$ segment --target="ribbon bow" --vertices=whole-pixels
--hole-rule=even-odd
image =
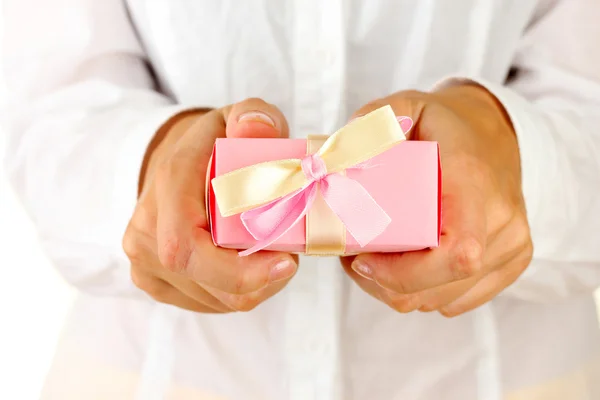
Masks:
[[[306,215],[319,195],[362,248],[382,233],[392,220],[359,182],[346,176],[345,171],[349,169],[363,169],[372,167],[367,161],[404,140],[405,137],[393,111],[389,105],[354,120],[330,136],[316,153],[308,155],[301,159],[290,159],[264,162],[229,172],[213,179],[212,184],[219,210],[224,217],[241,213],[241,219],[246,229],[258,242],[246,251],[240,252],[240,256],[248,255],[267,247],[287,232]]]

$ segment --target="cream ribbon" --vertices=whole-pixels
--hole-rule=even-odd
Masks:
[[[302,189],[311,183],[303,171],[300,159],[285,159],[265,162],[238,169],[212,179],[212,185],[219,210],[223,218],[254,209]],[[341,173],[348,168],[361,164],[406,139],[391,107],[387,105],[354,120],[334,133],[318,148],[318,142],[309,138],[306,151],[310,154],[317,149],[316,154],[325,165],[327,174]],[[307,254],[343,254],[345,246],[345,229],[339,229],[339,218],[331,212],[325,203],[318,199],[306,218],[307,226]],[[323,205],[330,211],[323,211]]]

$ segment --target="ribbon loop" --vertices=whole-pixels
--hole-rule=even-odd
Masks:
[[[353,121],[330,136],[316,153],[297,159],[270,161],[242,168],[214,178],[211,182],[220,214],[225,217],[241,213],[241,220],[248,231],[257,241],[256,245],[239,255],[247,255],[267,247],[288,231],[308,213],[319,192],[326,203],[342,222],[348,231],[362,247],[382,233],[392,220],[360,183],[341,174],[347,169],[373,168],[367,161],[404,140],[405,136],[389,104]]]

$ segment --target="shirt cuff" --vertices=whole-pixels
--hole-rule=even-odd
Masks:
[[[511,122],[517,138],[520,152],[522,187],[528,218],[530,225],[534,225],[541,205],[543,174],[545,170],[550,171],[556,162],[554,148],[549,142],[550,138],[544,132],[547,126],[543,113],[538,110],[535,105],[514,91],[501,84],[491,82],[481,79],[476,79],[455,77],[445,79],[435,85],[434,90],[462,84],[475,84],[485,89],[493,95],[504,108]]]

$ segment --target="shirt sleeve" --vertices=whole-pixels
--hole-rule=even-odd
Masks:
[[[524,35],[514,63],[516,77],[507,83],[502,84],[482,79],[467,79],[484,87],[495,96],[505,108],[511,120],[519,142],[522,168],[522,185],[534,247],[533,261],[516,283],[504,291],[502,295],[533,301],[545,302],[583,293],[590,293],[600,285],[600,52],[596,41],[600,34],[600,2],[583,0],[564,0],[558,2],[533,24]],[[446,85],[464,81],[461,77],[442,82]]]
[[[41,244],[52,261],[67,280],[81,289],[96,294],[141,296],[141,292],[131,284],[128,261],[121,247],[122,237],[136,202],[139,171],[147,145],[158,128],[173,115],[186,108],[157,91],[143,51],[133,29],[123,2],[118,0],[6,0],[4,6],[5,21],[3,73],[9,99],[4,126],[8,139],[4,165],[9,181],[37,228]]]

